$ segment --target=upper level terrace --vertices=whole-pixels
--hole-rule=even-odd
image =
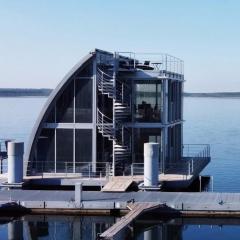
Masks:
[[[132,77],[140,79],[149,78],[149,77],[154,78],[169,78],[173,80],[184,81],[184,61],[178,58],[168,54],[164,53],[146,53],[124,52],[116,52],[115,54],[118,61],[118,69],[117,69],[120,73],[125,71],[124,76],[126,76],[126,72],[128,72],[127,76],[130,78]],[[130,74],[133,73],[135,74]]]

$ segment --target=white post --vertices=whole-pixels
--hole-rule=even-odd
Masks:
[[[81,206],[82,200],[82,183],[76,183],[75,186],[75,202],[77,206]]]
[[[145,143],[144,146],[144,186],[149,187],[157,187],[158,185],[159,166],[159,144],[157,143]]]
[[[24,143],[22,142],[8,142],[8,148],[7,152],[8,156],[8,183],[12,184],[15,183],[19,183],[23,182],[23,159],[24,147]]]
[[[134,172],[133,171],[133,164],[131,164],[131,176],[133,177]]]

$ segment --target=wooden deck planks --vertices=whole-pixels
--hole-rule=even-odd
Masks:
[[[133,183],[133,179],[128,177],[114,177],[103,187],[101,191],[104,192],[125,192],[129,186]]]
[[[119,233],[125,229],[132,221],[142,214],[147,211],[150,211],[156,208],[160,207],[160,205],[159,204],[151,203],[133,203],[135,204],[130,204],[128,207],[131,211],[126,215],[123,217],[116,223],[111,227],[101,234],[100,237],[102,239],[115,239]]]

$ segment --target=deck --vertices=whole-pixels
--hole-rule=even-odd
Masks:
[[[199,193],[195,192],[191,193],[192,192],[127,192],[121,193],[115,192],[107,193],[109,192],[91,191],[84,191],[82,197],[82,202],[81,209],[100,209],[105,210],[118,209],[126,210],[129,202],[133,201],[136,203],[150,203],[163,204],[178,211],[217,211],[236,212],[240,213],[240,193],[225,193],[203,192]],[[1,190],[0,199],[1,203],[12,201],[28,208],[47,209],[79,209],[74,200],[74,191],[36,190]]]

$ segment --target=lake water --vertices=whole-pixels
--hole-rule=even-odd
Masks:
[[[240,99],[220,98],[189,98],[184,98],[184,117],[185,121],[184,126],[184,143],[207,143],[211,145],[211,153],[212,161],[204,171],[203,174],[212,175],[214,184],[214,191],[236,192],[240,192],[240,134],[240,113],[239,109],[240,103]],[[0,98],[0,107],[1,111],[0,124],[0,138],[12,138],[27,143],[31,130],[38,115],[42,107],[46,100],[46,98]]]
[[[200,98],[184,98],[184,118],[186,121],[184,124],[184,143],[207,143],[211,145],[211,153],[212,161],[204,171],[203,174],[212,175],[214,180],[214,191],[235,192],[240,192],[240,123],[240,110],[239,112],[240,99]],[[0,219],[0,239],[79,239],[88,240],[95,239],[97,234],[102,232],[117,220],[113,217],[71,217],[61,216],[57,217],[45,216],[27,216],[22,219],[12,221],[6,224]],[[134,227],[134,232],[133,237],[128,239],[144,240],[163,239],[161,240],[174,239],[178,240],[203,239],[238,239],[240,234],[240,220],[236,219],[231,221],[228,219],[224,221],[211,220],[195,219],[191,222],[186,219],[172,219],[167,221],[160,220],[155,223],[137,223]],[[0,98],[0,107],[1,111],[0,124],[0,138],[9,138],[27,142],[29,136],[34,123],[46,99],[47,98]]]
[[[99,234],[103,232],[116,222],[119,219],[114,217],[90,216],[38,216],[34,215],[32,216],[25,216],[20,219],[14,220],[8,223],[3,223],[4,219],[0,220],[0,235],[1,239],[18,240],[42,239],[47,240],[95,240]],[[204,240],[216,239],[220,240],[227,239],[235,240],[239,239],[240,229],[239,220],[233,219],[228,219],[228,223],[220,219],[214,219],[214,221],[203,219],[180,219],[155,219],[150,221],[142,219],[138,219],[133,225],[133,230],[127,229],[125,240]]]

